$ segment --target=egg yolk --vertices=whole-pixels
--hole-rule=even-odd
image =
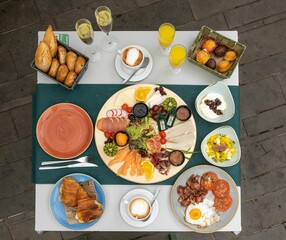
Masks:
[[[189,213],[190,218],[193,220],[197,220],[201,218],[202,214],[202,212],[197,208],[193,208]]]

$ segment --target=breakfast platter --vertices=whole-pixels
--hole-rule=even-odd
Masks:
[[[123,178],[132,182],[149,184],[163,181],[175,175],[184,168],[191,156],[195,146],[197,133],[194,117],[190,113],[188,119],[179,120],[179,112],[185,111],[186,103],[175,93],[165,88],[161,88],[161,94],[158,85],[144,84],[137,84],[137,85],[124,88],[110,97],[101,109],[98,115],[95,126],[95,141],[98,152],[104,162],[114,173]],[[173,151],[179,151],[184,153],[184,161],[178,164],[171,165],[168,159],[172,151],[175,158],[178,153]],[[143,108],[139,110],[139,115],[146,105],[146,113],[136,120],[137,118],[132,119],[135,110],[138,106],[138,102]],[[168,123],[164,119],[170,116],[170,112],[177,110],[177,117],[173,119],[168,130],[166,127]],[[144,101],[138,101],[135,96],[139,90],[144,92],[144,88],[147,92]],[[153,167],[150,178],[146,177],[146,172],[149,166]],[[165,108],[167,108],[168,101],[174,101],[174,108],[170,105],[169,109],[162,109],[165,102]],[[108,152],[108,146],[116,151],[116,153]],[[137,159],[135,163],[129,162],[128,156],[132,159]],[[115,143],[117,138],[121,138],[122,144]],[[108,142],[110,138],[110,131],[114,134],[111,138],[111,142]],[[162,120],[165,126],[158,126]],[[146,168],[143,167],[145,162]]]

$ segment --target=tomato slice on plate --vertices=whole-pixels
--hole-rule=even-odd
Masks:
[[[227,196],[229,196],[230,190],[230,186],[228,182],[222,179],[218,179],[215,184],[215,188],[212,190],[214,195],[219,198],[223,198]]]
[[[215,183],[217,182],[218,178],[217,174],[213,172],[208,172],[204,173],[201,177],[200,181],[200,185],[204,187],[207,190],[213,190],[215,187]]]
[[[232,204],[232,200],[231,196],[227,196],[223,198],[221,198],[215,197],[214,204],[214,206],[218,211],[223,212],[227,211],[231,206]]]

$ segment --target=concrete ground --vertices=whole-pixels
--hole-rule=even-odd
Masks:
[[[37,31],[46,29],[48,24],[52,24],[55,30],[74,30],[74,24],[80,18],[90,18],[95,28],[94,10],[100,5],[109,5],[114,15],[114,30],[157,30],[160,24],[167,21],[173,23],[178,30],[199,30],[204,24],[218,30],[238,30],[240,42],[248,47],[240,65],[241,103],[241,142],[243,150],[242,162],[242,224],[243,230],[237,237],[231,233],[218,233],[206,235],[191,233],[176,233],[177,239],[216,240],[246,239],[251,240],[286,240],[286,156],[286,56],[286,0],[280,0],[160,0],[124,0],[120,1],[102,0],[67,1],[21,0],[0,0],[0,135],[0,239],[11,240],[45,239],[50,240],[75,239],[79,240],[112,239],[168,239],[168,233],[100,233],[50,232],[39,237],[34,230],[34,187],[31,181],[31,123],[32,95],[35,90],[36,72],[29,66],[34,55],[37,41]]]

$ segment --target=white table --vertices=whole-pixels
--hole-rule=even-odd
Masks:
[[[158,216],[153,223],[146,227],[142,228],[136,228],[129,225],[122,219],[119,210],[119,204],[121,199],[126,192],[136,188],[142,188],[154,192],[158,186],[129,184],[131,185],[102,185],[106,194],[107,206],[104,214],[98,223],[84,231],[150,231],[177,232],[190,231],[190,229],[179,223],[176,219],[170,207],[170,197],[171,185],[160,185],[161,191],[158,200],[160,208]],[[120,48],[130,44],[135,44],[140,45],[148,49],[153,58],[154,64],[151,74],[144,80],[144,83],[163,84],[208,85],[218,80],[218,78],[190,63],[186,61],[180,74],[175,76],[167,75],[166,68],[168,62],[168,58],[159,56],[155,51],[158,46],[157,37],[157,32],[153,31],[135,32],[115,31],[111,33],[116,35],[120,41]],[[51,213],[49,206],[49,196],[54,184],[36,184],[35,229],[37,232],[48,231],[71,231],[58,223]],[[95,63],[90,63],[88,70],[83,77],[79,84],[88,84],[92,83],[97,84],[101,83],[110,84],[121,83],[122,79],[117,73],[115,69],[114,60],[117,53],[103,53],[102,61]],[[195,38],[198,32],[192,31],[177,31],[175,37],[173,44],[180,43],[189,49]],[[239,199],[239,205],[237,212],[231,222],[219,231],[231,231],[237,234],[241,231],[241,199]],[[67,33],[69,36],[69,45],[79,51],[84,52],[86,47],[77,36],[75,32],[57,32],[60,33]],[[228,85],[239,86],[238,71],[238,66],[230,79],[224,80]],[[238,39],[237,31],[221,31],[222,34],[234,40]],[[43,83],[54,84],[46,77],[38,73],[38,83]],[[95,32],[95,44],[100,45],[101,40],[105,35],[101,32]],[[43,32],[39,32],[39,39],[43,38]],[[238,186],[239,198],[241,195],[241,190]]]

